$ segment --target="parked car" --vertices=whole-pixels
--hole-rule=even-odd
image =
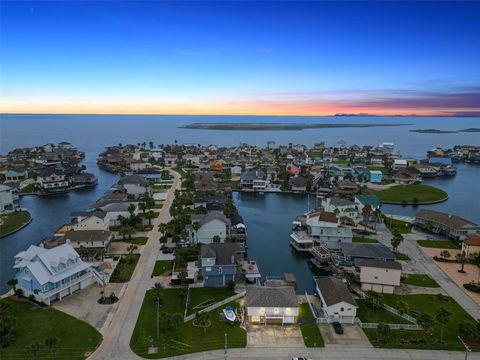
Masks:
[[[335,332],[336,333],[340,335],[344,333],[342,326],[339,322],[333,322],[332,324],[334,328]]]
[[[174,252],[174,249],[173,248],[163,247],[162,249],[162,253],[165,254],[170,254]]]
[[[292,360],[310,360],[310,359],[303,357],[293,357]]]

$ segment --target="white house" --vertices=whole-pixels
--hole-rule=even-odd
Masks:
[[[18,282],[17,288],[23,290],[23,295],[27,297],[33,295],[37,301],[43,302],[50,306],[52,301],[60,300],[69,295],[90,285],[95,282],[103,283],[103,281],[87,263],[83,262],[78,254],[68,241],[64,244],[50,249],[32,245],[25,251],[18,253],[15,257],[15,261],[14,268],[16,272],[15,277]]]
[[[231,175],[234,176],[240,176],[242,172],[242,170],[241,166],[235,165],[236,166],[232,166],[230,170],[231,171]]]
[[[40,189],[46,192],[54,192],[63,191],[67,188],[69,184],[68,180],[65,175],[62,171],[53,167],[48,167],[40,172],[37,177],[36,181]]]
[[[187,231],[189,235],[189,239],[191,243],[199,243],[208,244],[213,242],[213,238],[217,235],[220,239],[220,242],[224,242],[225,238],[229,236],[230,232],[230,227],[231,221],[220,211],[211,211],[204,215],[192,215],[191,220],[191,224],[187,225]]]
[[[107,213],[103,211],[97,211],[93,212],[80,212],[72,213],[73,222],[70,225],[70,229],[76,231],[106,230],[108,230],[109,226],[109,220],[107,217]]]
[[[371,290],[381,293],[386,293],[393,294],[395,287],[400,285],[400,281],[402,269],[401,264],[396,261],[387,261],[367,259],[357,259],[355,262],[355,266],[360,279],[362,290],[366,291]]]
[[[109,251],[111,246],[111,242],[113,239],[113,233],[109,231],[99,230],[88,230],[84,231],[70,231],[66,232],[64,236],[66,240],[70,240],[72,246],[77,249],[82,248],[97,249],[102,250]]]
[[[321,302],[322,311],[325,319],[329,322],[337,322],[354,324],[357,307],[356,303],[347,287],[341,279],[329,276],[325,277],[320,277],[314,278],[316,285],[316,290]]]
[[[340,197],[335,196],[323,199],[322,198],[321,205],[325,212],[332,212],[336,214],[339,218],[345,217],[349,218],[356,222],[359,217],[359,210],[357,205],[353,202],[347,199],[342,198]]]
[[[292,286],[247,286],[246,291],[245,305],[246,309],[247,321],[256,324],[261,324],[274,323],[283,325],[288,324],[293,324],[297,323],[299,314],[299,305],[296,293]]]
[[[199,155],[191,154],[184,154],[182,157],[185,163],[187,164],[198,165],[200,162],[200,157]]]
[[[147,180],[143,177],[134,175],[129,175],[131,176],[126,176],[122,178],[118,181],[118,185],[119,189],[124,191],[131,198],[138,199],[146,193],[152,194],[152,188]]]
[[[392,167],[393,170],[399,170],[397,169],[407,168],[408,164],[407,160],[405,159],[395,159],[393,164]]]
[[[7,214],[13,212],[15,209],[14,202],[14,198],[12,189],[8,186],[0,184],[0,215]]]
[[[165,154],[164,158],[164,162],[166,166],[174,166],[176,164],[177,160],[177,155],[173,154]]]
[[[141,160],[134,160],[130,162],[130,169],[134,171],[143,170],[151,166],[152,165],[147,162],[145,162]]]

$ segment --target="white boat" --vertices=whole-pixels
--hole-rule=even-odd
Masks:
[[[223,308],[223,312],[227,320],[234,322],[236,320],[236,316],[232,307],[231,306],[227,306],[224,310]]]

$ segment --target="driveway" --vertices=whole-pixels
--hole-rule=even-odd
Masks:
[[[59,302],[51,306],[57,309],[81,320],[85,321],[100,331],[106,321],[109,314],[116,304],[108,305],[102,305],[97,302],[100,297],[100,292],[104,289],[96,284],[94,284],[86,288],[71,295],[66,297]],[[124,284],[118,283],[111,283],[106,285],[105,292],[106,296],[109,296],[113,291],[120,299],[121,295],[121,290]]]
[[[247,347],[268,347],[277,346],[280,344],[284,347],[301,348],[305,347],[299,326],[295,325],[290,326],[272,325],[248,325],[247,334]]]
[[[373,348],[369,341],[367,337],[359,325],[346,324],[342,324],[344,334],[340,335],[336,334],[332,325],[330,324],[319,324],[319,328],[322,336],[324,340],[326,347],[333,346],[340,346],[344,347],[348,346],[353,347],[366,347]]]

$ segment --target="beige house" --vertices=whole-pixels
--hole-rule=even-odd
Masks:
[[[462,243],[462,253],[464,253],[467,258],[473,255],[474,254],[480,254],[480,236],[478,235],[471,235],[466,238]]]
[[[247,319],[248,323],[261,324],[274,323],[284,325],[297,323],[299,312],[299,303],[293,286],[248,286],[246,292],[246,298],[245,302]]]
[[[395,287],[400,285],[400,281],[402,269],[401,264],[396,261],[387,261],[367,259],[357,259],[355,262],[355,266],[359,275],[362,290],[366,291],[371,290],[381,293],[386,293],[393,294]]]

